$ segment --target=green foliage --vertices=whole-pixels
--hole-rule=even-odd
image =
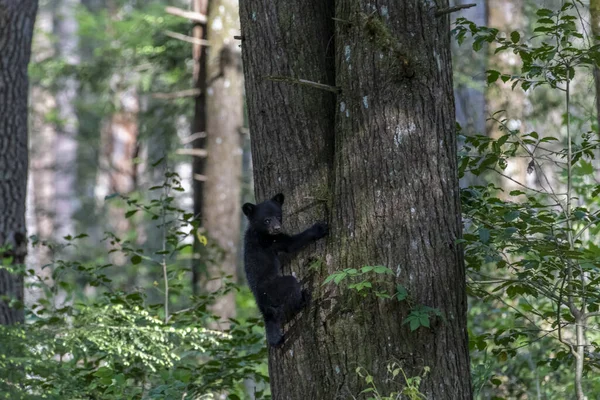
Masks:
[[[386,395],[380,393],[372,375],[365,369],[361,367],[356,368],[356,373],[362,378],[369,387],[360,393],[367,395],[367,400],[394,400],[402,398],[406,398],[410,400],[422,400],[427,398],[424,394],[420,392],[420,384],[430,371],[430,367],[424,367],[421,375],[411,377],[407,377],[404,371],[397,362],[393,362],[387,365],[387,371],[389,376],[388,381],[396,384],[404,386],[398,391],[390,393]],[[396,382],[400,374],[404,382]]]
[[[437,309],[431,307],[420,305],[418,305],[412,308],[408,316],[404,319],[403,324],[409,324],[410,330],[413,331],[417,330],[420,327],[430,328],[430,317],[433,316],[442,317],[441,312]]]
[[[565,2],[559,11],[554,11],[540,8],[537,12],[537,26],[534,30],[535,35],[528,41],[523,41],[519,32],[512,32],[507,38],[497,29],[478,26],[464,18],[458,18],[453,32],[459,43],[463,43],[468,34],[473,38],[473,49],[477,51],[481,50],[484,43],[496,44],[495,53],[510,51],[519,55],[522,62],[520,75],[504,74],[495,70],[487,70],[488,84],[500,79],[505,83],[510,81],[514,89],[518,84],[525,90],[542,85],[548,85],[555,89],[561,89],[560,85],[574,78],[576,68],[581,67],[593,68],[600,60],[600,45],[596,45],[585,48],[580,47],[585,36],[578,31],[576,21],[578,17],[572,14],[577,10],[575,4],[571,2]]]
[[[562,129],[542,132],[509,128],[508,118],[500,118],[497,112],[488,120],[500,128],[499,138],[480,135],[464,136],[464,145],[459,151],[459,176],[494,173],[504,179],[503,183],[515,189],[506,190],[494,184],[466,187],[461,192],[465,227],[463,240],[468,276],[468,288],[471,299],[469,330],[475,392],[483,397],[508,398],[543,396],[550,398],[574,397],[565,394],[575,392],[574,381],[581,381],[584,392],[599,393],[600,387],[591,377],[597,374],[600,364],[593,354],[599,351],[600,336],[596,328],[600,306],[600,244],[596,238],[600,228],[600,202],[596,196],[598,163],[595,159],[600,143],[582,123],[578,132],[572,133],[572,92],[574,78],[595,67],[600,59],[598,45],[590,45],[578,28],[577,3],[565,2],[559,11],[537,10],[537,21],[533,37],[527,39],[517,32],[505,35],[494,29],[479,26],[460,18],[454,32],[460,43],[471,35],[476,52],[486,43],[492,44],[497,52],[510,51],[520,56],[520,74],[507,74],[491,69],[487,72],[488,84],[500,80],[530,91],[544,86],[563,94],[565,106]],[[520,178],[508,167],[517,160],[526,160],[528,180]],[[582,374],[576,371],[577,359],[583,366]]]
[[[373,294],[380,298],[388,298],[392,297],[381,288],[385,282],[384,275],[394,275],[393,271],[384,266],[364,266],[359,270],[354,268],[350,268],[335,272],[327,277],[323,283],[323,285],[333,282],[338,285],[344,281],[346,281],[348,288],[358,293],[364,297],[369,294]],[[374,275],[376,279],[367,279]]]
[[[192,215],[185,213],[175,205],[172,193],[182,190],[179,175],[167,171],[164,184],[150,188],[158,195],[150,201],[120,197],[131,209],[124,214],[126,219],[142,213],[156,222],[163,238],[160,248],[149,251],[130,241],[107,233],[108,255],[99,263],[86,263],[75,260],[55,260],[46,267],[50,274],[36,276],[33,270],[23,271],[29,287],[40,290],[40,296],[26,311],[26,325],[0,327],[0,398],[21,399],[141,399],[212,398],[213,394],[226,393],[232,399],[245,397],[244,380],[251,379],[263,386],[268,383],[265,364],[266,352],[261,331],[254,328],[260,326],[262,320],[249,317],[244,321],[232,320],[228,329],[220,331],[208,328],[216,319],[207,309],[215,299],[238,287],[227,282],[219,292],[198,296],[189,294],[189,269],[179,256],[187,250],[198,225]],[[127,290],[112,281],[109,271],[113,268],[110,255],[118,255],[131,262],[132,266],[162,271],[162,282]],[[75,237],[67,236],[65,246],[54,248],[76,247],[86,240],[86,234]],[[81,298],[78,293],[82,285],[91,295]],[[180,308],[185,298],[191,303],[190,307]],[[256,394],[260,398],[269,398],[263,391]],[[36,246],[44,245],[33,238]],[[112,196],[112,202],[120,198]]]
[[[390,285],[386,283],[386,276],[394,276],[393,271],[387,267],[383,266],[364,266],[359,269],[353,268],[349,268],[335,272],[327,277],[322,285],[332,283],[339,285],[343,284],[350,290],[357,293],[363,297],[370,295],[374,295],[378,298],[383,299],[395,299],[401,302],[406,301],[410,307],[409,315],[404,319],[403,324],[408,324],[411,331],[415,331],[420,327],[430,328],[430,317],[435,316],[442,318],[441,312],[437,309],[422,305],[417,305],[409,295],[408,290],[401,284],[396,285],[396,290],[393,294],[389,294],[386,288]]]

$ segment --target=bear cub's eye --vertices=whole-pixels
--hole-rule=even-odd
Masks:
[[[265,224],[269,224],[271,220],[270,218],[266,218],[264,221]]]

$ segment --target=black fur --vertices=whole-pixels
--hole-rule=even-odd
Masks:
[[[277,194],[271,199],[255,205],[250,203],[243,204],[242,210],[250,223],[245,235],[244,258],[247,281],[255,297],[257,305],[264,318],[268,344],[275,347],[283,343],[284,337],[281,329],[284,322],[291,318],[310,302],[310,295],[307,290],[303,290],[294,276],[280,276],[281,266],[278,253],[283,252],[291,253],[298,251],[309,244],[327,235],[329,227],[324,223],[317,223],[303,232],[292,236],[282,233],[282,207],[284,200],[284,194]]]

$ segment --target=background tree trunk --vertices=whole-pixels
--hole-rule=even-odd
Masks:
[[[526,131],[526,111],[529,105],[526,93],[519,87],[512,91],[511,82],[504,83],[500,80],[488,86],[486,93],[487,116],[489,119],[492,115],[499,120],[506,119],[505,125],[512,130]],[[526,19],[524,13],[524,0],[487,0],[488,20],[488,26],[504,31],[508,38],[513,30],[523,34],[526,27]],[[520,65],[520,56],[511,52],[503,52],[495,54],[495,46],[489,46],[488,65],[493,65],[495,69],[504,73],[516,73]],[[507,161],[508,167],[502,172],[515,180],[531,187],[536,187],[535,173],[527,174],[528,159],[513,157]],[[500,130],[498,122],[487,120],[487,135],[496,139],[505,133]],[[509,179],[501,178],[501,185],[505,190],[504,196],[514,189],[522,189],[519,185]]]
[[[591,28],[592,34],[594,38],[600,36],[600,0],[590,0],[590,6]],[[600,138],[600,69],[596,66],[593,71],[594,75],[594,79],[596,92],[596,111],[598,135]],[[599,40],[593,39],[595,44],[597,44]]]
[[[27,139],[28,129],[28,83],[27,68],[30,58],[33,29],[37,7],[37,1],[31,0],[12,1],[0,0],[0,247],[9,245],[13,246],[8,255],[13,256],[13,265],[25,263],[26,247],[25,206],[26,202],[28,157]],[[7,269],[0,269],[0,297],[7,297],[23,304],[23,275],[8,274]],[[25,321],[22,307],[9,307],[8,301],[0,300],[0,324],[13,324]]]
[[[57,115],[59,119],[54,148],[54,152],[57,156],[55,167],[56,178],[54,182],[56,188],[55,207],[55,225],[56,229],[54,236],[58,241],[68,234],[75,236],[74,215],[79,207],[79,201],[76,190],[77,159],[78,143],[77,139],[78,131],[78,120],[76,112],[76,101],[79,84],[75,76],[66,76],[59,80],[59,88],[56,93],[56,99]],[[80,0],[59,0],[56,5],[54,20],[54,32],[56,36],[56,53],[67,65],[76,66],[80,63],[78,36],[78,23],[75,16]]]
[[[208,291],[213,292],[221,287],[221,276],[230,275],[235,282],[240,234],[241,208],[242,139],[240,131],[243,125],[243,79],[239,49],[233,41],[233,36],[239,35],[239,10],[238,0],[213,0],[207,25],[210,48],[207,64],[207,138],[206,144],[207,154],[205,169],[206,180],[204,185],[203,224],[209,236],[219,248],[221,256],[208,265],[208,280],[205,286]],[[213,312],[223,320],[235,317],[235,294],[232,292],[225,296],[220,296],[212,307]]]
[[[428,399],[471,399],[470,373],[466,327],[466,295],[462,250],[455,244],[461,233],[448,16],[437,17],[428,4],[417,1],[382,1],[377,6],[365,1],[336,0],[335,7],[332,1],[286,2],[246,1],[241,6],[244,64],[257,202],[279,191],[286,193],[285,227],[295,232],[318,219],[328,219],[331,229],[326,245],[319,244],[296,257],[292,269],[314,290],[312,306],[286,327],[286,341],[282,349],[270,349],[269,364],[273,399],[349,399],[368,386],[355,370],[363,366],[373,377],[381,394],[404,389],[404,380],[388,381],[387,365],[396,361],[408,378],[422,375],[425,367],[430,369],[419,388]],[[397,283],[406,286],[415,304],[437,308],[445,319],[432,319],[431,329],[421,328],[415,333],[402,323],[409,311],[407,302],[359,296],[344,284],[320,286],[327,275],[345,268],[359,268],[365,265],[385,265],[396,274],[385,282],[386,292],[393,294]],[[293,85],[295,78],[333,85],[332,73],[339,91],[337,102],[331,93],[307,84]],[[268,76],[284,76],[284,82],[273,83]],[[309,274],[308,265],[317,266],[317,273]],[[438,2],[440,9],[448,2]]]
[[[193,149],[206,150],[206,111],[207,55],[206,46],[194,44],[192,49],[193,63],[193,88],[199,90],[194,103],[194,112],[190,134],[199,136],[192,142]],[[204,206],[204,188],[205,174],[205,158],[200,156],[194,156],[192,161],[193,203],[194,216],[202,221]],[[201,273],[206,271],[203,261],[205,257],[201,256],[204,250],[196,235],[194,235],[194,257],[192,261],[192,287],[194,294],[198,293]],[[202,14],[207,16],[209,9],[209,0],[191,0],[192,11]],[[197,39],[207,40],[207,28],[196,21],[192,30],[192,36]]]
[[[456,119],[466,134],[484,134],[486,123],[486,100],[485,96],[487,60],[484,52],[474,52],[471,46],[465,45],[459,46],[456,41],[452,41],[452,51],[454,63],[454,91],[456,110]],[[477,4],[476,6],[451,14],[451,20],[462,17],[466,18],[479,26],[485,26],[487,22],[486,0],[452,0],[449,5]]]
[[[32,221],[27,222],[28,234],[36,236],[40,241],[44,242],[54,238],[55,226],[55,158],[56,152],[47,149],[53,149],[56,139],[56,126],[52,118],[56,109],[56,100],[52,91],[33,81],[31,87],[31,98],[36,100],[30,105],[31,111],[30,124],[31,128],[29,152],[29,167],[28,202],[27,213],[33,216]],[[47,4],[41,4],[38,9],[36,20],[36,27],[32,47],[33,63],[39,63],[49,58],[56,56],[56,50],[52,38],[55,21],[55,8]],[[52,272],[50,268],[42,268],[51,261],[51,252],[49,246],[40,245],[33,248],[29,248],[27,260],[28,267],[34,270],[36,275],[46,280],[50,278]],[[34,305],[43,295],[43,289],[30,284],[25,291],[25,298],[28,305]],[[31,283],[37,282],[37,278],[32,278]]]

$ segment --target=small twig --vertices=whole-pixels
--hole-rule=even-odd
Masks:
[[[334,17],[331,18],[331,19],[337,22],[341,22],[343,23],[350,24],[351,26],[352,22],[351,21],[338,18]]]
[[[200,89],[189,89],[175,92],[167,93],[161,92],[153,93],[151,97],[158,99],[163,99],[167,100],[170,99],[174,99],[188,97],[194,97],[199,95],[202,93]]]
[[[435,16],[438,17],[445,15],[465,9],[471,8],[476,6],[476,4],[470,3],[472,4],[467,4],[454,6],[446,8],[439,9],[435,11]]]
[[[232,37],[236,40],[244,41],[245,39],[244,35],[236,35]]]
[[[546,194],[546,192],[532,188],[522,183],[503,173],[494,168],[489,167],[485,169],[495,172],[501,176],[524,188],[531,191],[542,194]]]
[[[161,264],[163,273],[164,285],[164,310],[165,314],[164,319],[165,324],[167,324],[169,320],[169,289],[168,272],[166,256],[167,234],[166,217],[166,213],[165,204],[163,203],[161,208],[162,226],[162,251]],[[169,197],[169,187],[165,186],[162,200]]]
[[[264,79],[270,80],[276,82],[284,82],[303,86],[307,86],[326,91],[332,92],[336,94],[340,93],[341,89],[338,87],[324,84],[303,79],[299,79],[291,77],[279,76],[266,76]]]
[[[176,32],[170,31],[166,30],[168,31],[164,31],[164,34],[169,37],[186,42],[207,47],[210,46],[208,41],[206,40],[201,39],[181,34]]]

